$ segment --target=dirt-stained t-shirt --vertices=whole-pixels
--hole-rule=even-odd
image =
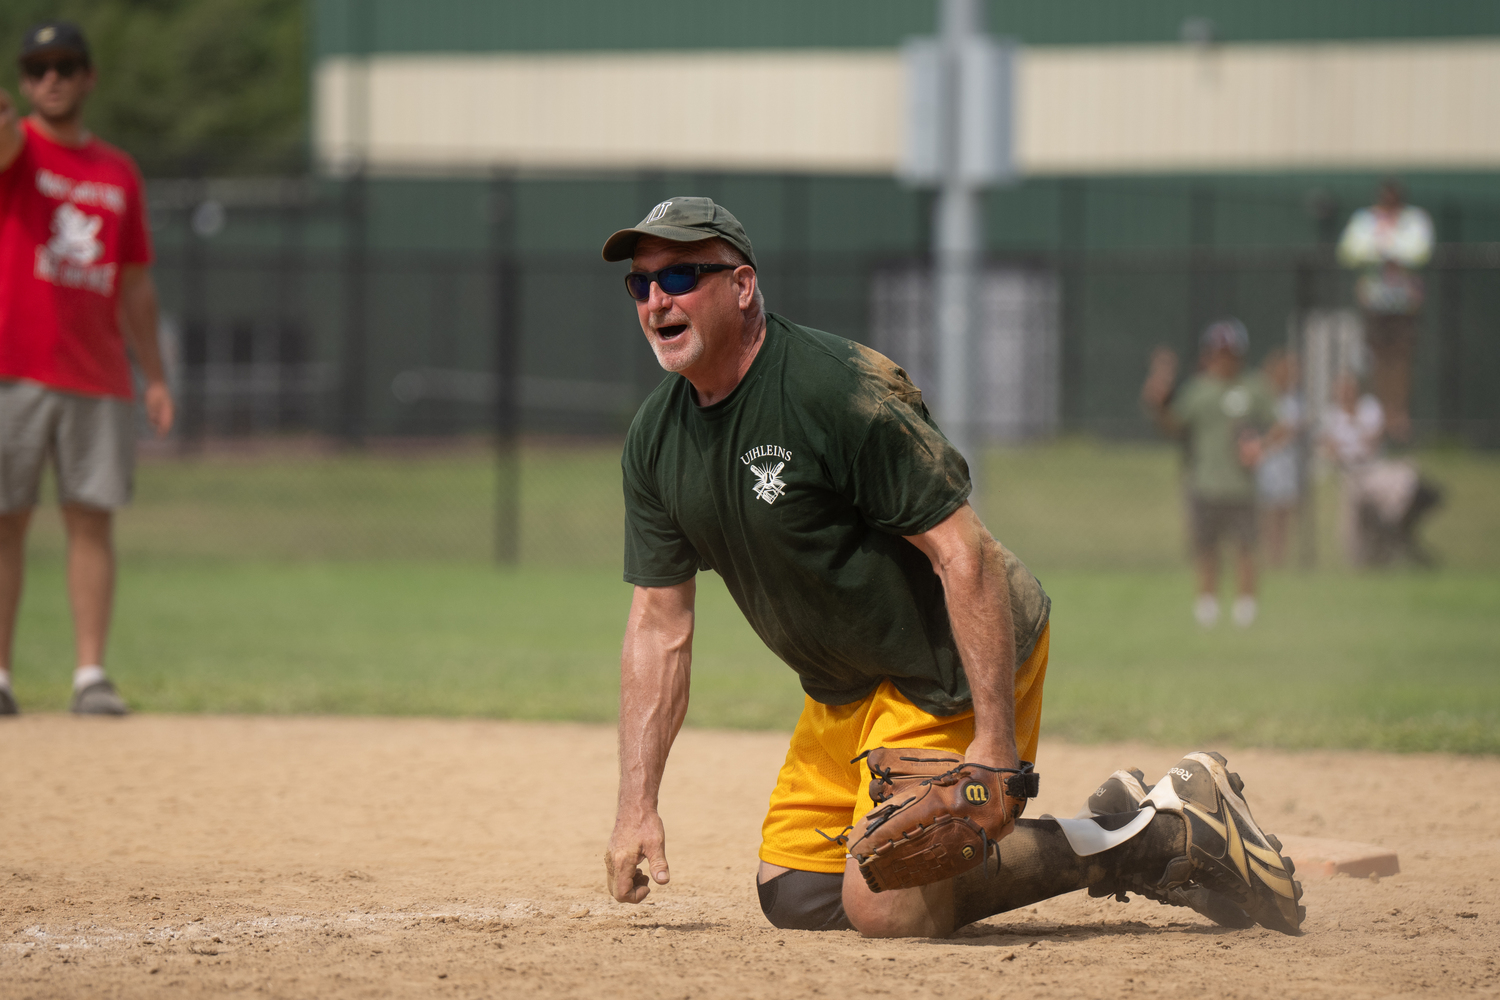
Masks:
[[[1239,438],[1246,432],[1262,433],[1277,423],[1277,403],[1274,392],[1263,376],[1253,373],[1227,381],[1200,373],[1183,384],[1171,401],[1171,412],[1186,429],[1190,457],[1189,476],[1190,488],[1195,495],[1210,500],[1252,501],[1256,495],[1254,470],[1243,465],[1239,457]]]
[[[641,586],[675,586],[704,568],[718,572],[751,625],[766,645],[798,673],[806,694],[826,705],[861,700],[886,677],[914,704],[938,716],[968,709],[970,693],[949,622],[941,584],[926,555],[902,537],[931,530],[965,502],[971,489],[966,463],[938,429],[906,373],[885,357],[856,343],[790,323],[772,314],[763,345],[743,380],[722,402],[698,407],[687,378],[671,374],[645,401],[631,426],[622,457],[626,514],[625,580]],[[1034,577],[1007,551],[1018,663],[1028,657],[1047,619],[1051,604]]]

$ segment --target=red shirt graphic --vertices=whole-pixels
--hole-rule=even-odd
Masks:
[[[119,272],[122,265],[147,264],[152,260],[140,175],[128,154],[94,137],[78,149],[52,142],[24,120],[25,143],[15,162],[0,174],[0,379],[29,379],[59,390],[88,395],[132,398],[130,367],[118,321]]]

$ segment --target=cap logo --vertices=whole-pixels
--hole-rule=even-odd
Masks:
[[[644,224],[649,224],[659,220],[663,217],[672,204],[672,201],[668,200],[656,205],[648,215]]]
[[[36,42],[45,44],[53,41],[56,36],[56,27],[48,26],[39,30],[36,35]]]

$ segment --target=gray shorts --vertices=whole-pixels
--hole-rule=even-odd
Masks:
[[[35,382],[0,380],[0,513],[8,513],[36,506],[44,466],[50,458],[55,467],[60,503],[115,510],[131,502],[135,456],[134,407],[132,401],[108,397],[85,396],[56,391]]]
[[[1191,502],[1194,553],[1201,555],[1215,552],[1221,540],[1228,538],[1248,547],[1253,547],[1257,539],[1256,505],[1253,501],[1217,500],[1194,496]]]

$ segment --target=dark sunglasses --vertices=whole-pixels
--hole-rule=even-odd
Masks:
[[[22,68],[26,76],[34,80],[40,80],[45,78],[49,70],[55,70],[60,79],[69,79],[82,70],[86,68],[86,64],[77,58],[67,57],[55,60],[28,61],[22,64]]]
[[[647,301],[652,283],[658,284],[666,295],[682,295],[692,290],[698,282],[700,274],[736,269],[737,265],[711,263],[688,264],[684,263],[670,266],[654,272],[631,272],[625,275],[625,282],[629,295],[638,301]]]

